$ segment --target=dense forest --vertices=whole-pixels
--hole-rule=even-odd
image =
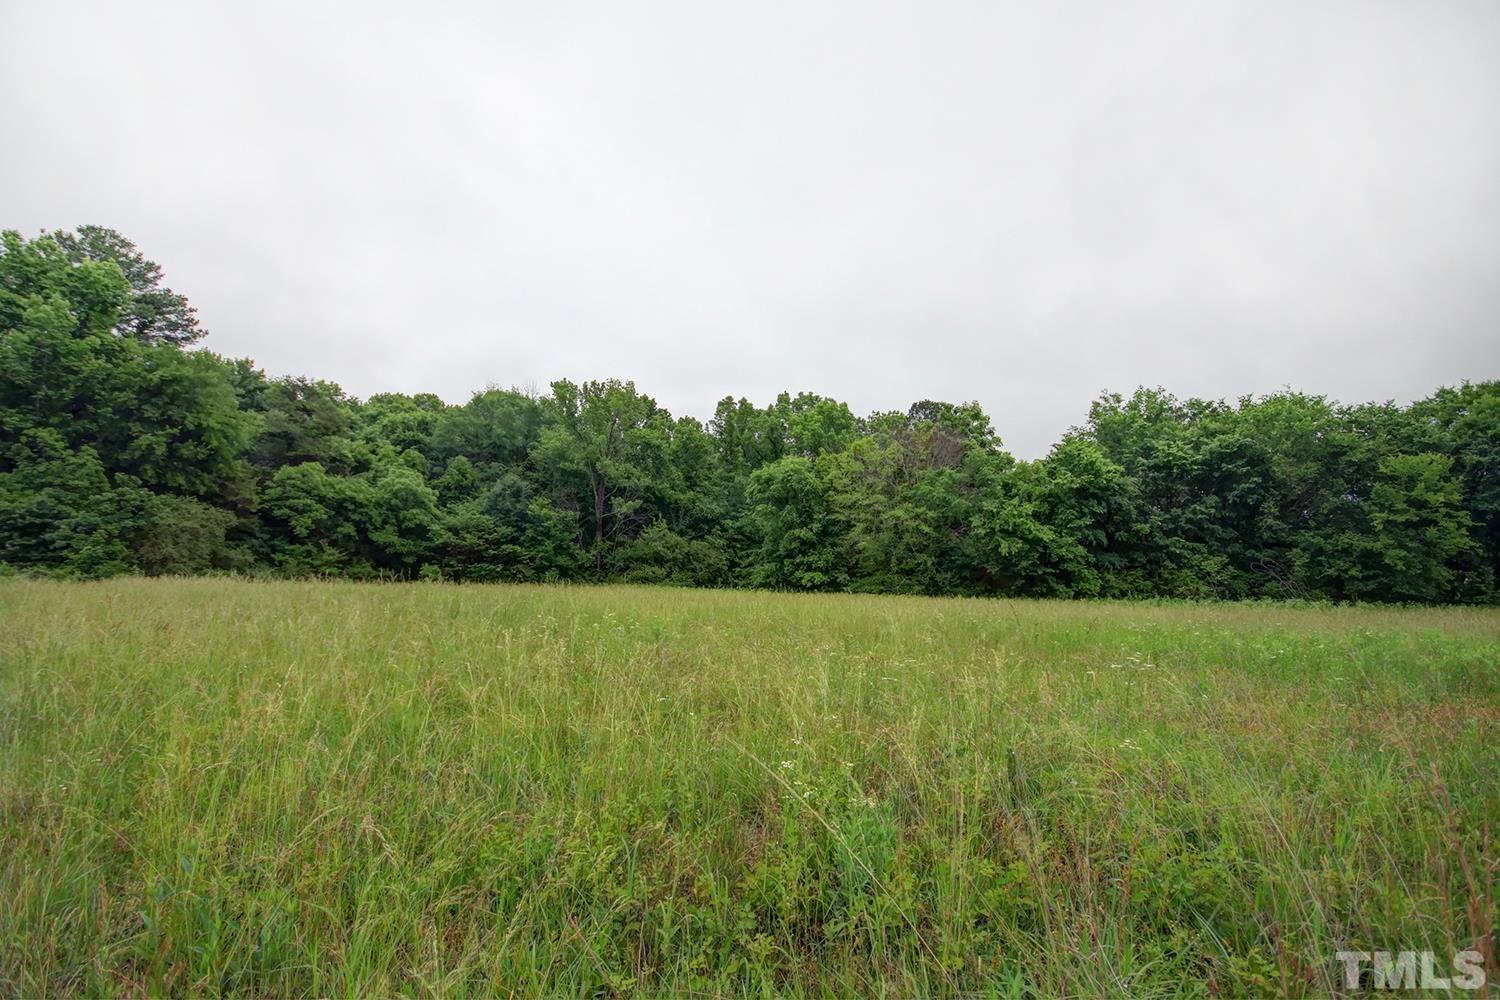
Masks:
[[[164,286],[161,269],[113,230],[84,227],[29,239],[6,231],[0,251],[0,571],[71,577],[220,572],[487,581],[614,580],[689,585],[930,594],[1143,597],[1291,597],[1353,601],[1494,603],[1500,558],[1500,381],[1443,388],[1417,403],[1345,405],[1292,391],[1228,402],[1177,398],[1158,388],[1103,395],[1043,460],[1015,460],[978,404],[921,400],[906,410],[856,416],[845,403],[811,393],[783,394],[767,405],[725,397],[708,423],[668,413],[629,381],[554,382],[544,396],[490,387],[457,406],[429,394],[352,398],[330,381],[268,377],[251,363],[196,348],[204,332],[186,298]]]

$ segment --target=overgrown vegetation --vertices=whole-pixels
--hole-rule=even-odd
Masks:
[[[1176,399],[1158,388],[1099,398],[1079,425],[1042,461],[1014,461],[978,405],[927,401],[858,419],[845,404],[810,393],[783,394],[768,407],[726,397],[709,423],[670,415],[628,382],[555,382],[546,396],[487,389],[459,407],[429,395],[379,395],[361,403],[328,382],[267,378],[249,362],[186,349],[204,334],[185,298],[161,286],[161,270],[115,232],[86,227],[30,240],[8,232],[0,249],[0,567],[62,577],[216,572],[478,580],[592,580],[934,594],[1078,596],[1302,597],[1354,601],[1494,603],[1500,557],[1500,382],[1448,387],[1413,405],[1341,405],[1293,391],[1230,403]]]
[[[785,595],[639,588],[122,580],[85,583],[0,580],[0,995],[281,995],[725,993],[1315,996],[1342,991],[1335,949],[1487,950],[1493,982],[1499,848],[1500,612]]]

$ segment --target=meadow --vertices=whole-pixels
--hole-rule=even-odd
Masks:
[[[795,595],[646,588],[119,579],[78,584],[0,580],[0,995],[727,994],[1081,996],[1341,994],[1337,949],[1487,950],[1492,983],[1500,841],[1500,610],[1024,601]]]

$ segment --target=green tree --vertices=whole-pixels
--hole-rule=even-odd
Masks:
[[[375,550],[373,562],[381,568],[405,576],[414,575],[422,564],[439,556],[444,539],[444,526],[436,495],[418,472],[404,465],[394,465],[379,471],[368,491],[364,514],[364,531]]]
[[[433,462],[443,467],[452,458],[462,455],[471,462],[484,480],[492,481],[505,471],[518,468],[525,464],[540,435],[543,418],[542,407],[538,400],[518,391],[491,388],[477,393],[463,406],[446,407],[437,414],[429,445],[423,450]]]
[[[824,454],[841,451],[853,441],[857,433],[857,421],[846,404],[808,392],[801,392],[794,398],[785,392],[779,396],[775,409],[783,423],[787,443],[791,452],[811,458]]]
[[[579,570],[580,554],[577,544],[577,520],[573,514],[556,509],[543,497],[535,496],[528,484],[516,473],[506,473],[480,496],[461,502],[447,512],[445,532],[447,540],[439,568],[450,578],[485,581],[538,581],[571,579]]]
[[[1463,576],[1457,590],[1466,600],[1493,601],[1500,586],[1500,380],[1444,388],[1412,406],[1412,421],[1431,430],[1437,439],[1435,448],[1453,459],[1453,473],[1462,484],[1464,505],[1473,523],[1472,534],[1477,547],[1473,560],[1458,570]]]
[[[217,570],[243,568],[246,564],[243,556],[230,545],[227,537],[235,522],[234,514],[188,497],[167,495],[150,497],[149,520],[132,541],[131,548],[136,567],[145,574],[186,576]]]
[[[306,462],[277,469],[263,492],[260,511],[268,528],[265,555],[274,566],[293,575],[367,573],[371,567],[361,554],[362,526],[368,522],[369,488],[363,481],[350,477],[331,475],[320,463]]]
[[[715,440],[721,465],[733,477],[743,477],[763,465],[783,457],[786,449],[786,430],[780,415],[775,409],[759,409],[743,398],[724,397],[717,405],[709,430]]]
[[[830,503],[844,530],[845,549],[853,568],[850,589],[910,593],[972,593],[983,589],[985,576],[973,529],[978,509],[997,475],[1013,463],[978,404],[954,405],[924,400],[903,413],[876,414],[864,422],[862,435],[838,453],[822,455],[817,464],[820,476],[828,485]]]
[[[207,333],[200,325],[195,310],[184,296],[162,286],[164,275],[160,266],[143,255],[132,242],[114,230],[85,224],[73,232],[57,231],[51,237],[73,263],[108,262],[118,266],[129,286],[129,295],[114,324],[115,332],[147,344],[162,344],[181,347],[197,341]]]
[[[428,392],[412,396],[396,393],[384,393],[370,397],[357,411],[358,434],[374,446],[388,445],[398,451],[416,450],[425,454],[431,449],[431,440],[448,407],[439,397]]]
[[[651,522],[628,546],[619,550],[616,559],[620,578],[630,582],[690,586],[720,586],[728,580],[728,554],[715,541],[687,538],[673,531],[661,520]]]
[[[67,577],[100,577],[133,571],[136,565],[129,544],[150,520],[151,494],[133,485],[113,486],[95,452],[89,448],[73,449],[54,430],[41,429],[23,432],[22,439],[3,453],[6,471],[0,473],[0,564]]]
[[[661,444],[659,430],[651,426],[659,411],[654,400],[637,392],[633,382],[592,381],[577,385],[565,380],[554,382],[547,408],[548,422],[543,429],[534,454],[537,464],[550,472],[558,488],[577,497],[591,530],[596,566],[602,569],[607,525],[612,518],[617,521],[636,512],[641,495],[652,485],[645,469],[648,450]]]
[[[448,463],[443,473],[434,483],[440,503],[447,507],[451,507],[475,497],[481,489],[481,481],[471,461],[465,456],[461,454],[452,458]]]
[[[47,237],[25,243],[13,231],[0,237],[0,413],[0,446],[17,441],[26,430],[47,428],[57,432],[72,449],[92,448],[107,473],[134,476],[149,489],[210,496],[244,449],[255,427],[255,418],[240,410],[224,363],[215,356],[150,345],[110,332],[126,299],[126,284],[117,266],[111,261],[74,263]]]
[[[351,437],[354,405],[338,385],[324,381],[288,377],[272,381],[265,389],[262,406],[262,423],[250,453],[251,460],[262,469],[273,471],[281,467],[314,462],[333,472],[340,474],[351,471],[356,463],[357,450]]]
[[[1129,577],[1146,581],[1152,592],[1178,596],[1235,598],[1249,596],[1272,583],[1258,568],[1267,556],[1258,543],[1264,515],[1273,493],[1269,454],[1260,440],[1244,432],[1239,410],[1220,401],[1193,399],[1181,401],[1162,390],[1142,388],[1126,400],[1115,394],[1102,396],[1090,409],[1088,426],[1082,431],[1130,481],[1145,537],[1133,551],[1133,564],[1120,569]]]
[[[1425,453],[1414,455],[1393,455],[1383,460],[1368,503],[1371,532],[1367,538],[1370,561],[1378,569],[1367,576],[1358,595],[1377,599],[1436,603],[1452,598],[1453,562],[1477,548],[1469,533],[1473,521],[1464,509],[1461,485],[1451,474],[1451,460],[1441,455]]]
[[[746,573],[750,585],[778,589],[835,590],[845,587],[849,578],[841,551],[841,529],[830,509],[826,490],[807,457],[789,456],[760,468],[750,476],[748,491],[749,508],[747,518],[755,544]]]

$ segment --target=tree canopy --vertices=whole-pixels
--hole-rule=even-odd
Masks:
[[[429,395],[382,394],[361,402],[326,380],[268,377],[251,362],[190,348],[204,334],[187,299],[163,286],[162,270],[117,232],[85,227],[26,239],[12,231],[0,238],[0,569],[81,578],[123,573],[227,572],[466,580],[621,580],[681,585],[976,595],[1258,598],[1494,603],[1500,569],[1500,381],[1447,386],[1412,404],[1344,404],[1294,391],[1228,401],[1177,398],[1159,387],[1102,396],[1046,458],[1016,461],[978,403],[919,400],[907,410],[856,416],[846,404],[811,392],[783,393],[766,405],[726,396],[707,423],[672,415],[628,380],[555,381],[544,395],[488,387],[460,405]]]

